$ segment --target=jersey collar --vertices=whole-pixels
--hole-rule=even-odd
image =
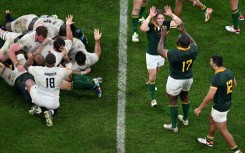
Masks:
[[[215,71],[215,75],[216,74],[220,72],[222,72],[226,70],[225,68],[221,68],[221,69]]]
[[[178,50],[180,50],[185,51],[190,49],[190,46],[186,47],[188,48],[178,47],[177,46]]]

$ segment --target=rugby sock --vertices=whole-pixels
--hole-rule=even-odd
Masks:
[[[132,15],[132,23],[133,33],[136,32],[137,34],[137,27],[139,15]]]
[[[59,108],[55,108],[57,109],[50,110],[51,114],[51,116],[53,116],[57,115],[57,114],[59,110]]]
[[[238,4],[239,16],[242,15],[241,12],[240,5],[240,1]]]
[[[1,77],[11,86],[15,85],[13,83],[13,81],[12,75],[13,71],[11,69],[7,68],[1,63],[0,62],[0,67]]]
[[[231,148],[232,151],[235,152],[239,150],[237,144],[235,147]]]
[[[148,87],[152,100],[156,99],[155,98],[155,81],[153,81],[149,80],[148,83]]]
[[[2,76],[2,72],[3,73],[5,69],[5,65],[0,62],[0,73]]]
[[[177,122],[178,110],[178,106],[176,105],[170,105],[170,112],[172,123],[172,128],[176,128],[177,126]]]
[[[206,12],[207,8],[204,4],[202,7],[203,8],[201,8],[204,13]]]
[[[182,105],[183,115],[183,120],[187,120],[188,118],[189,111],[190,107],[190,102],[186,102],[188,103],[182,101]]]
[[[214,139],[215,138],[208,135],[206,137],[206,141],[208,142],[212,142]]]
[[[232,10],[231,13],[232,18],[234,27],[235,30],[239,29],[239,18],[238,20],[239,14],[239,9],[235,9],[237,10]]]
[[[10,22],[14,21],[14,19],[11,14],[7,14],[6,17],[6,22]]]
[[[141,8],[139,14],[139,18],[143,18],[142,17],[146,8],[146,6],[141,6]]]

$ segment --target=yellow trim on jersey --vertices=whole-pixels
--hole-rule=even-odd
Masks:
[[[225,68],[222,68],[220,69],[216,71],[215,70],[215,74],[220,72],[224,72],[225,70]]]
[[[154,21],[152,21],[153,25],[156,27],[158,27],[158,24]]]
[[[178,50],[182,50],[185,51],[190,49],[190,46],[186,47],[188,48],[178,47],[177,46]]]

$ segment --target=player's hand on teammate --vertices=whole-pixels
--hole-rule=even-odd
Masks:
[[[94,29],[94,39],[96,40],[100,40],[102,33],[99,32],[99,29]]]
[[[61,45],[60,50],[64,58],[67,58],[68,57],[66,48],[64,47],[66,46],[62,46]]]
[[[185,32],[186,31],[185,28],[183,21],[179,26],[179,28],[178,28],[181,33]]]
[[[166,6],[164,7],[165,13],[163,13],[167,16],[172,16],[172,11],[170,7],[171,6]]]
[[[18,71],[21,72],[25,71],[25,67],[24,69],[23,65],[19,64],[17,66]]]
[[[154,7],[153,5],[150,9],[150,14],[148,14],[152,17],[151,18],[155,16],[156,16],[157,12],[155,5]]]
[[[73,19],[73,15],[68,15],[66,18],[66,25],[70,25],[75,23],[72,21]]]
[[[162,37],[166,37],[168,33],[167,31],[167,27],[166,26],[162,26],[161,35]]]
[[[91,68],[86,68],[85,70],[85,74],[87,74],[91,72]]]

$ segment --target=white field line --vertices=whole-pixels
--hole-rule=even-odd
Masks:
[[[119,61],[118,65],[119,69],[118,80],[118,102],[117,121],[117,153],[124,153],[125,151],[125,115],[126,95],[126,87],[127,61],[127,22],[128,16],[127,18],[128,6],[128,0],[120,0],[120,18],[119,37],[119,52],[118,57],[119,55]]]

